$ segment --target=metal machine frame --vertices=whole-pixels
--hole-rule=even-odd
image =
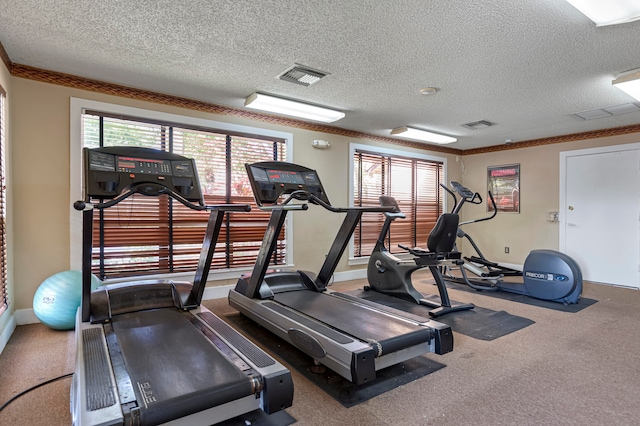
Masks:
[[[345,294],[329,290],[327,285],[363,213],[391,211],[389,207],[366,207],[338,208],[331,206],[316,171],[296,164],[281,162],[263,162],[246,165],[247,170],[257,204],[263,209],[271,211],[270,221],[252,273],[244,275],[229,294],[229,305],[312,357],[316,363],[323,364],[353,383],[360,384],[374,380],[378,370],[429,352],[443,354],[453,350],[453,335],[449,326]],[[347,213],[318,274],[306,271],[267,271],[288,211],[307,210],[309,203],[320,206],[334,213]],[[294,204],[298,199],[304,204]]]
[[[83,212],[83,268],[82,301],[76,317],[76,366],[71,389],[71,412],[73,425],[123,425],[166,424],[211,425],[257,409],[272,413],[292,406],[293,386],[290,371],[200,304],[222,222],[227,212],[251,210],[249,205],[220,205],[206,206],[200,189],[195,163],[192,159],[154,149],[130,147],[84,149],[84,201],[75,202],[74,207]],[[91,292],[91,280],[93,211],[111,207],[137,193],[149,196],[167,195],[191,209],[210,212],[194,283],[165,280],[136,281],[105,285]]]
[[[436,318],[451,312],[455,312],[473,309],[474,304],[452,304],[441,270],[446,267],[463,264],[464,261],[452,257],[459,220],[459,215],[451,213],[447,213],[440,215],[427,240],[427,249],[413,248],[401,245],[399,247],[411,254],[412,259],[402,259],[393,255],[385,245],[385,239],[394,220],[400,218],[405,218],[394,198],[389,196],[380,196],[380,205],[393,207],[394,211],[385,213],[385,221],[369,259],[367,271],[367,277],[369,284],[363,290],[369,290],[392,296],[430,308],[429,313],[430,317]],[[427,299],[413,287],[411,276],[414,272],[424,268],[429,268],[438,290],[439,302]]]
[[[484,256],[470,235],[463,231],[460,227],[466,224],[480,222],[492,219],[497,215],[497,207],[492,194],[489,190],[488,195],[493,208],[493,213],[485,217],[473,219],[459,224],[457,237],[466,239],[472,246],[478,256],[465,256],[463,264],[447,267],[446,280],[465,284],[478,291],[504,291],[565,304],[573,304],[578,303],[582,293],[583,286],[581,269],[577,262],[572,258],[564,253],[553,250],[542,249],[531,251],[525,260],[522,272],[488,260]],[[451,181],[452,189],[460,196],[459,202],[453,191],[442,184],[440,185],[453,197],[455,206],[452,213],[459,213],[464,203],[481,204],[483,199],[478,192],[474,193],[469,189],[457,182]],[[521,277],[522,281],[505,281],[503,277]],[[459,269],[461,277],[450,273],[455,268]],[[476,276],[472,280],[467,276],[467,270]],[[457,251],[456,255],[458,259],[462,256]]]

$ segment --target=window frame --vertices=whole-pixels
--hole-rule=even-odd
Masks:
[[[7,93],[0,84],[0,194],[0,219],[2,223],[0,230],[0,267],[2,270],[0,273],[0,315],[7,311],[9,306],[8,258],[7,229],[7,212],[8,208],[7,197],[7,159],[6,154],[7,150],[6,131],[7,122],[6,117],[7,113],[6,109],[7,99]]]
[[[385,148],[369,145],[349,143],[349,206],[354,207],[354,187],[355,183],[354,178],[354,156],[357,150],[366,151],[375,154],[396,156],[413,158],[428,161],[438,162],[442,163],[443,180],[447,183],[448,179],[447,158],[433,155],[417,153],[409,151]],[[362,265],[368,263],[370,256],[365,256],[355,257],[355,249],[354,236],[352,236],[349,243],[349,252],[348,265]],[[443,211],[448,212],[448,198],[443,196]]]
[[[70,101],[70,263],[71,269],[81,269],[82,241],[82,216],[72,207],[73,201],[82,199],[82,114],[86,111],[96,111],[107,114],[118,115],[138,118],[142,120],[153,120],[171,122],[180,125],[225,131],[236,134],[252,134],[285,140],[286,148],[286,161],[290,161],[293,157],[293,135],[290,133],[221,122],[194,117],[156,111],[72,97]],[[211,271],[209,277],[211,281],[237,278],[239,271],[251,270],[248,266],[239,268],[219,269]],[[278,267],[292,266],[293,261],[293,234],[292,221],[288,220],[286,226],[285,239],[287,250],[285,264]],[[153,278],[192,279],[196,271],[135,276],[135,280]],[[113,283],[132,280],[130,277],[108,279],[108,282]]]

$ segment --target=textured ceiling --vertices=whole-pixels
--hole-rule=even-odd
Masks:
[[[640,111],[591,120],[580,119],[572,114],[636,101],[610,84],[617,74],[640,67],[640,22],[598,28],[564,0],[390,0],[278,0],[274,1],[162,0],[65,1],[57,0],[0,0],[0,40],[13,63],[239,108],[247,96],[258,91],[344,110],[347,116],[331,125],[387,137],[392,128],[407,125],[448,134],[460,139],[449,147],[467,149],[503,144],[508,138],[515,142],[638,124]],[[275,76],[296,63],[331,73],[309,88],[279,80]],[[472,131],[460,125],[482,119],[497,125]],[[435,95],[423,96],[418,90],[430,86],[440,89]]]

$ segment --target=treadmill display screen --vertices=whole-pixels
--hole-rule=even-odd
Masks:
[[[292,171],[272,170],[267,170],[269,181],[279,183],[303,184],[305,183],[303,178],[299,172]]]
[[[99,171],[108,171],[112,172],[115,171],[115,157],[112,155],[98,152],[94,151],[89,151],[89,169]]]
[[[143,174],[172,175],[172,171],[171,162],[167,160],[163,160],[147,159],[117,156],[117,172],[123,172]]]

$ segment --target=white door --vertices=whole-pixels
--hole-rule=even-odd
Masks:
[[[596,282],[639,288],[640,280],[640,149],[573,155],[569,152],[565,158],[565,197],[560,206],[562,210],[560,226],[564,228],[564,252],[578,262],[582,270],[584,280]]]

